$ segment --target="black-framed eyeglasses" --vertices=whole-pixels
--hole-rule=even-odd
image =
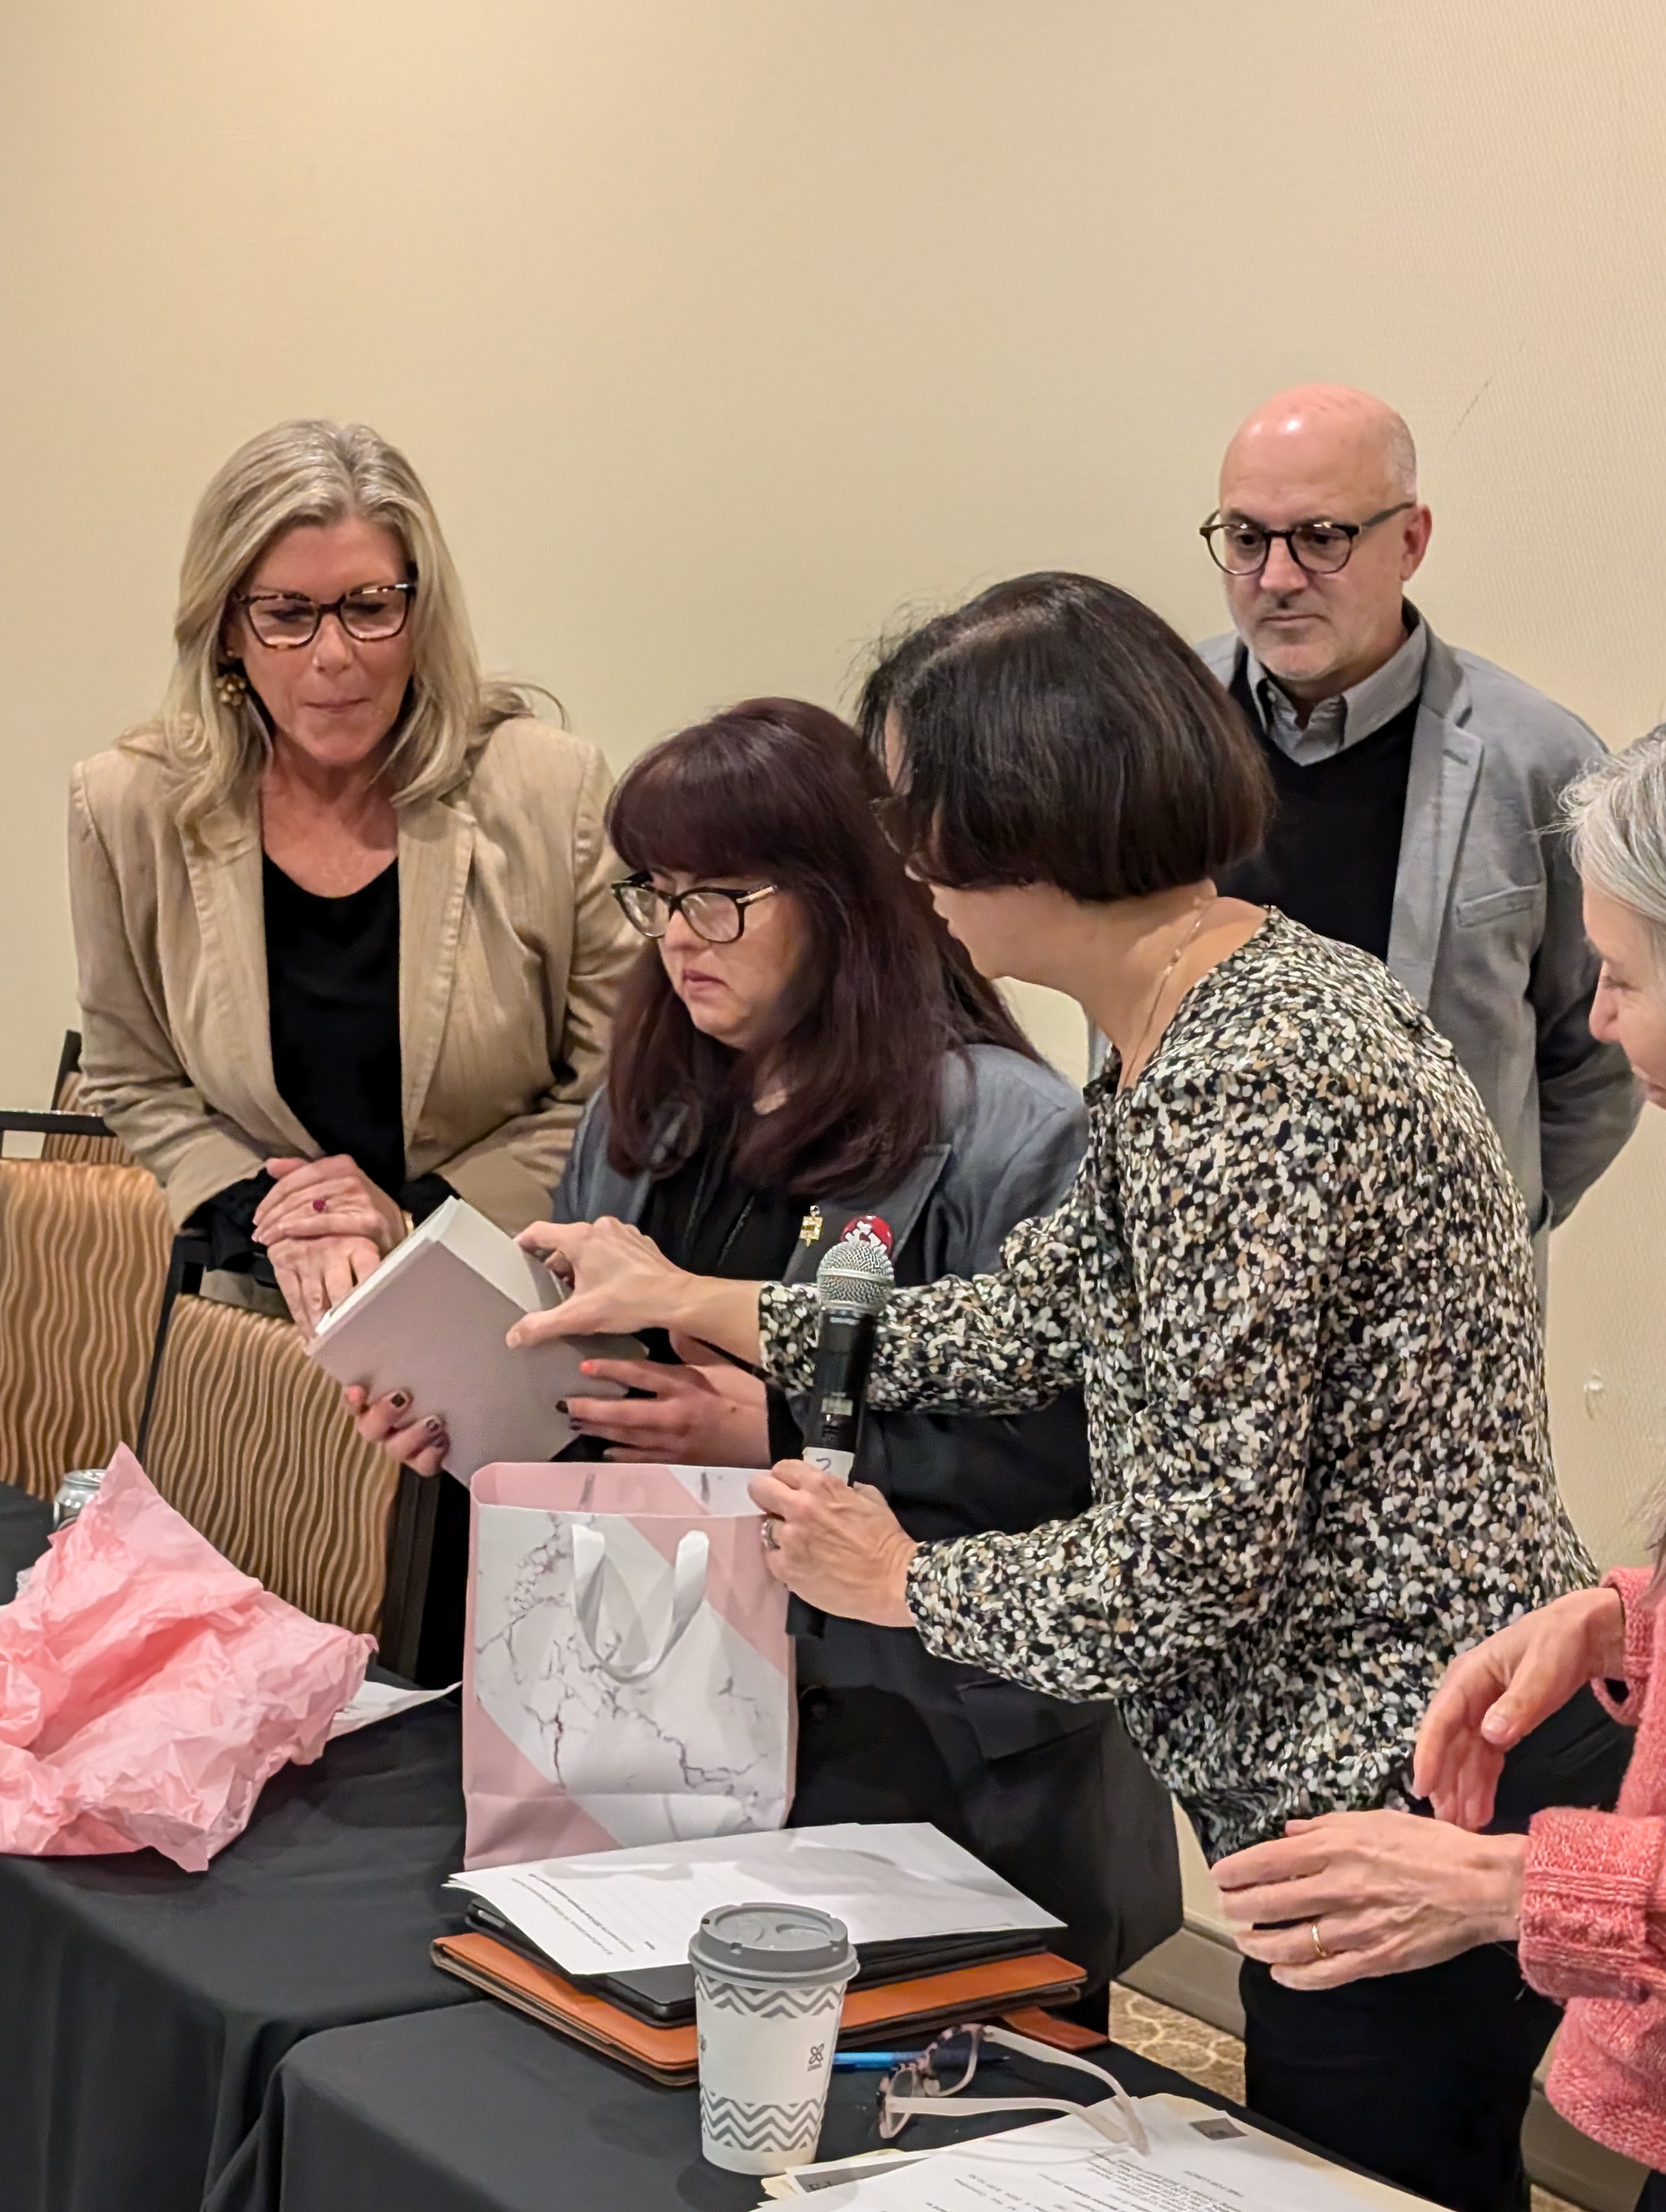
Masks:
[[[611,892],[630,925],[648,939],[658,940],[665,937],[672,916],[680,913],[691,931],[706,943],[726,944],[738,940],[743,933],[748,908],[777,893],[778,887],[769,884],[742,893],[714,886],[696,885],[678,893],[661,890],[645,875],[639,874],[611,885]]]
[[[234,595],[233,603],[243,609],[255,637],[268,648],[282,650],[301,648],[314,641],[325,617],[334,614],[349,637],[362,642],[384,641],[399,635],[405,627],[416,585],[414,581],[360,586],[328,603],[319,603],[301,593],[264,590]]]
[[[1259,574],[1265,566],[1274,542],[1283,541],[1293,562],[1307,574],[1335,574],[1347,566],[1358,538],[1388,520],[1416,506],[1416,501],[1405,500],[1358,523],[1340,522],[1328,518],[1315,518],[1279,531],[1243,516],[1213,514],[1199,529],[1217,566],[1228,574],[1243,577]]]

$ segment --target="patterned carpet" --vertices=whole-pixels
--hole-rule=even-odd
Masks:
[[[1117,1984],[1111,1993],[1111,2033],[1115,2041],[1236,2102],[1242,2102],[1244,2088],[1243,2045],[1238,2039]],[[1536,2187],[1532,2191],[1533,2212],[1578,2212],[1576,2208]]]

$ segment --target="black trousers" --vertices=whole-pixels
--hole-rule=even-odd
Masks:
[[[1245,1960],[1239,1976],[1245,2019],[1247,2106],[1347,2160],[1456,2212],[1526,2212],[1530,2199],[1519,2143],[1535,2070],[1560,2020],[1560,2007],[1530,1990],[1521,1975],[1513,1945],[1485,1945],[1433,1967],[1317,1991],[1292,1990],[1275,1983],[1265,1965]],[[1523,1831],[1533,1813],[1553,1804],[1612,1808],[1630,1754],[1633,1734],[1609,1719],[1587,1689],[1528,1738],[1507,1759],[1492,1832]]]

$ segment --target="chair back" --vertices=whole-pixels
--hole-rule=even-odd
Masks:
[[[161,1287],[167,1268],[172,1232],[160,1189],[147,1170],[74,1162],[0,1159],[0,1479],[37,1497],[52,1498],[64,1474],[73,1468],[106,1465],[119,1443],[136,1437]]]
[[[334,1382],[307,1358],[293,1324],[198,1296],[207,1251],[202,1238],[173,1233],[158,1183],[86,1107],[78,1034],[67,1032],[50,1113],[0,1113],[0,1147],[9,1129],[41,1137],[40,1159],[0,1161],[0,1480],[49,1498],[69,1468],[106,1464],[119,1442],[133,1442],[158,1490],[231,1562],[314,1618],[380,1635],[386,1661],[406,1670],[413,1661],[427,1571],[434,1490],[359,1439]]]
[[[377,1447],[362,1442],[343,1404],[338,1385],[307,1357],[294,1324],[199,1297],[182,1296],[175,1305],[161,1370],[147,1447],[147,1471],[166,1498],[233,1563],[311,1616],[358,1632],[379,1632],[387,1580],[390,1515],[401,1471]]]

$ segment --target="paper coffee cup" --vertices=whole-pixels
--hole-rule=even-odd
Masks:
[[[812,1906],[768,1903],[719,1908],[705,1915],[689,1949],[696,1980],[702,2154],[708,2161],[728,2171],[757,2175],[775,2173],[812,2161],[816,2154],[847,1985],[857,1969],[858,1959],[843,1923]]]

